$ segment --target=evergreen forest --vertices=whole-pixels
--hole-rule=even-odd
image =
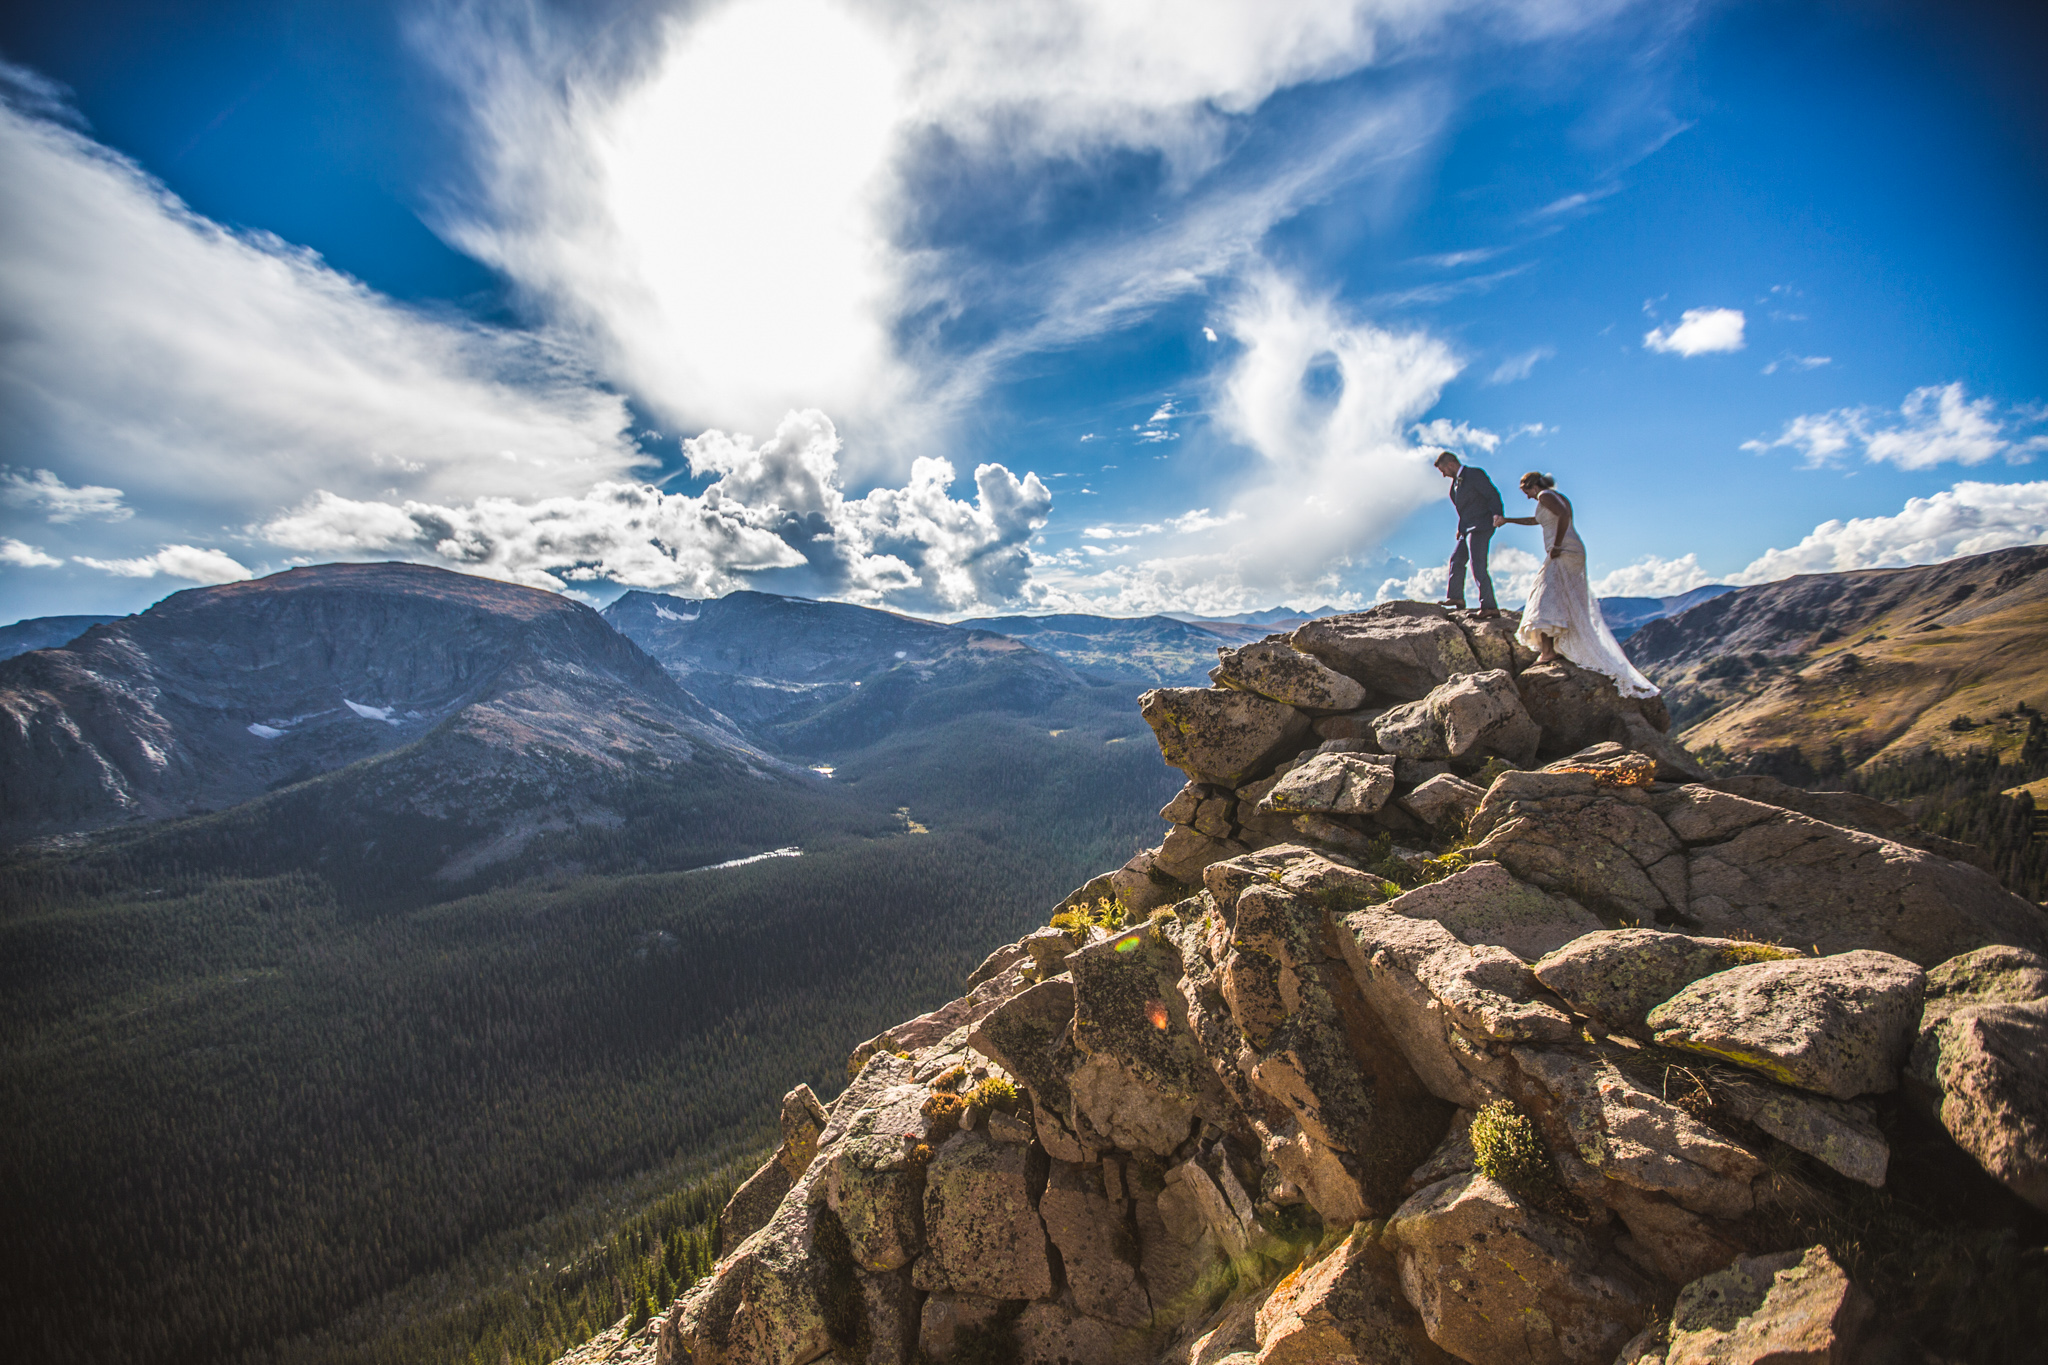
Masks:
[[[398,830],[370,849],[338,847],[311,823],[231,812],[14,861],[0,875],[0,1201],[12,1229],[1,1275],[6,1340],[44,1360],[165,1362],[541,1360],[703,1270],[711,1214],[771,1139],[778,1098],[798,1079],[836,1095],[849,1050],[884,1027],[949,1000],[989,948],[1034,927],[1070,888],[1156,838],[1156,811],[1177,785],[1122,693],[1076,702],[1063,722],[985,714],[917,728],[839,756],[831,781],[649,792],[623,828],[574,830],[536,840],[517,863],[467,883],[441,884],[410,871]],[[794,844],[802,856],[714,864]]]

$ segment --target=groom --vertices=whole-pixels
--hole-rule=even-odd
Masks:
[[[1449,561],[1447,598],[1440,605],[1463,609],[1465,576],[1468,559],[1478,588],[1482,618],[1499,615],[1487,562],[1489,543],[1495,527],[1493,518],[1505,512],[1500,494],[1482,468],[1464,466],[1456,455],[1446,449],[1435,458],[1435,468],[1452,482],[1449,495],[1459,517],[1456,544]]]

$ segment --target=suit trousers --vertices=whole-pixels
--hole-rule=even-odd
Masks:
[[[1448,599],[1463,603],[1468,560],[1478,590],[1481,609],[1496,610],[1497,604],[1487,562],[1490,541],[1495,528],[1488,526],[1461,528],[1448,565]]]

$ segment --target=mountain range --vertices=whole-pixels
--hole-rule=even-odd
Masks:
[[[38,1119],[0,1130],[0,1203],[28,1233],[0,1262],[28,1312],[21,1335],[50,1360],[258,1361],[481,1245],[558,1247],[538,1223],[592,1208],[666,1161],[745,1147],[794,1075],[833,1075],[851,1040],[948,1000],[989,944],[1029,931],[1067,889],[1158,839],[1156,812],[1177,787],[1134,704],[1149,685],[1204,682],[1218,650],[1261,638],[1289,622],[1005,616],[946,624],[860,607],[750,592],[704,601],[633,591],[599,612],[560,595],[409,565],[331,565],[177,594],[130,618],[21,624],[16,636],[57,641],[0,663],[0,953],[0,1088]],[[1628,642],[1691,732],[1733,761],[1803,743],[1815,756],[1862,733],[1873,753],[2001,738],[2021,706],[2048,706],[2039,678],[2048,550],[2025,549],[1923,569],[1826,576],[1669,601]],[[518,1262],[546,1281],[549,1250]]]

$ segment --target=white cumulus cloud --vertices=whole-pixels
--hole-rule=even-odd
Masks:
[[[222,584],[252,577],[251,571],[221,550],[172,543],[151,555],[110,560],[74,555],[75,561],[88,567],[117,576],[140,579],[161,576],[184,579],[204,585]]]
[[[849,498],[841,485],[838,432],[822,412],[788,413],[767,442],[714,429],[684,444],[693,472],[713,479],[700,495],[667,493],[647,484],[602,482],[583,494],[531,501],[491,497],[457,504],[352,500],[324,491],[260,528],[262,537],[280,546],[323,553],[397,551],[472,572],[547,588],[600,580],[709,597],[750,585],[756,575],[779,570],[794,591],[941,611],[1007,603],[1023,593],[1030,566],[1026,545],[1050,512],[1051,496],[1034,474],[1020,479],[998,463],[978,466],[972,502],[951,497],[955,468],[944,460],[920,458],[905,485]]]
[[[1699,564],[1697,553],[1688,553],[1673,560],[1649,554],[1632,564],[1610,572],[1592,584],[1594,592],[1599,596],[1661,597],[1675,596],[1714,581]]]
[[[1476,449],[1490,454],[1502,444],[1502,437],[1494,431],[1445,418],[1439,418],[1412,427],[1411,432],[1419,443],[1429,446],[1467,452]]]
[[[2048,542],[2048,481],[2015,484],[1962,482],[1927,498],[1911,498],[1896,515],[1827,521],[1790,548],[1769,550],[1725,582],[1745,585],[1778,580],[1789,576],[1930,563],[2017,546]]]
[[[1855,448],[1871,463],[1889,463],[1903,469],[1926,469],[1949,461],[1971,467],[2001,456],[2011,463],[2023,463],[2048,445],[2048,437],[2022,435],[2027,427],[2040,425],[2042,413],[2018,408],[2001,414],[1997,402],[1987,397],[1971,398],[1962,382],[1913,389],[1894,414],[1866,407],[1846,408],[1795,417],[1773,439],[1744,442],[1741,448],[1759,454],[1778,447],[1799,450],[1806,468],[1834,465]]]
[[[1642,342],[1646,349],[1689,357],[1713,353],[1735,352],[1744,348],[1745,316],[1741,310],[1726,308],[1686,309],[1678,324],[1658,327],[1645,334]]]

